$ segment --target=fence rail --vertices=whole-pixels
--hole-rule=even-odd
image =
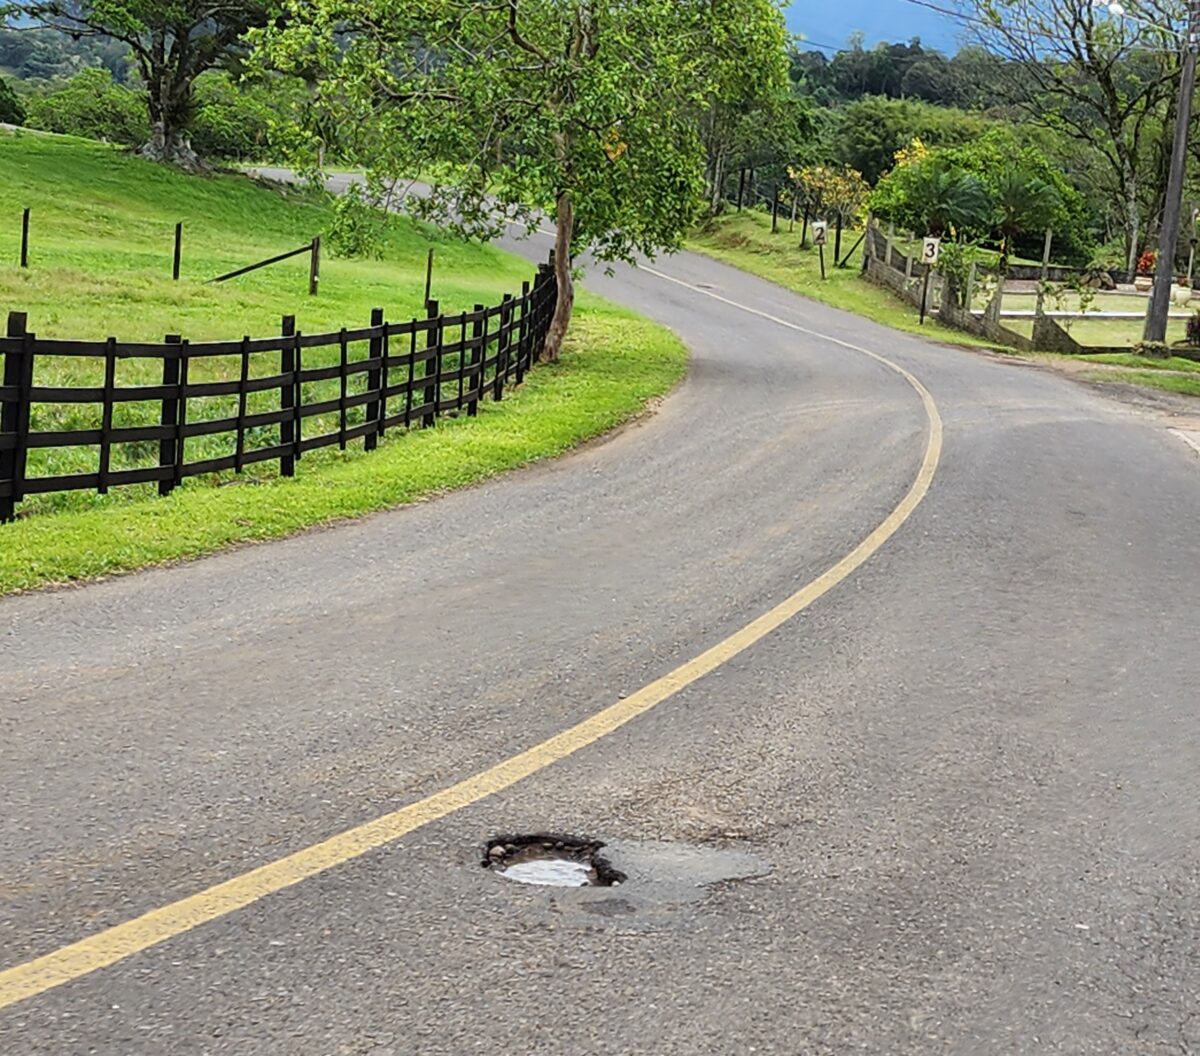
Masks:
[[[315,335],[297,333],[293,316],[284,317],[279,336],[193,343],[175,334],[158,343],[40,339],[29,328],[25,313],[11,313],[0,347],[4,362],[0,390],[0,522],[12,521],[18,502],[30,495],[83,490],[105,493],[114,486],[155,483],[164,496],[185,479],[278,459],[281,476],[294,476],[296,462],[309,451],[362,439],[368,451],[391,429],[432,425],[439,415],[463,412],[473,417],[481,399],[502,400],[506,384],[519,383],[538,359],[556,304],[557,290],[553,267],[542,264],[534,281],[493,307],[477,305],[469,312],[442,315],[436,302],[428,302],[427,317],[391,324],[377,308],[368,327]],[[38,368],[53,361],[66,365],[66,373],[90,375],[95,384],[41,385]],[[117,385],[119,372],[132,368],[135,383]],[[73,428],[43,428],[66,418]]]

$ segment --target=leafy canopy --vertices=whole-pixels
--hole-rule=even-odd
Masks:
[[[365,166],[379,185],[421,173],[435,185],[431,197],[409,200],[410,209],[475,237],[495,238],[510,219],[528,219],[541,210],[567,220],[571,254],[589,249],[602,259],[620,259],[678,246],[701,201],[705,161],[700,120],[715,105],[770,95],[786,83],[786,37],[781,15],[773,0],[452,0],[285,0],[286,20],[255,35],[260,60],[288,71],[315,71],[320,94],[315,111],[351,130],[344,160]],[[312,165],[319,154],[319,137],[311,134],[298,152]]]

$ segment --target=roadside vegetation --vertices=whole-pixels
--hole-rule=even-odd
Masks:
[[[88,141],[23,133],[0,136],[0,215],[18,218],[25,205],[34,209],[31,267],[17,268],[19,222],[0,230],[0,306],[29,313],[30,328],[45,337],[160,341],[167,332],[198,339],[278,334],[281,315],[295,313],[300,331],[312,333],[365,324],[373,307],[383,307],[389,319],[421,316],[428,248],[435,248],[434,295],[448,312],[497,301],[533,275],[532,264],[496,249],[456,239],[429,225],[401,217],[379,217],[378,259],[325,259],[319,297],[307,297],[307,259],[301,258],[216,286],[202,280],[326,235],[339,222],[335,206],[325,194],[260,184],[240,175],[190,176]],[[686,351],[671,334],[595,298],[585,297],[562,363],[537,368],[499,404],[481,403],[479,419],[443,420],[433,429],[390,434],[372,455],[324,449],[305,456],[294,480],[276,480],[274,464],[247,467],[245,474],[195,478],[164,500],[149,485],[113,489],[107,497],[81,492],[32,497],[21,504],[18,522],[0,528],[0,592],[91,577],[206,553],[233,542],[273,538],[313,525],[389,507],[555,455],[628,419],[675,384],[685,369]],[[36,385],[100,385],[102,365],[71,357],[39,359]],[[30,473],[94,471],[94,447],[30,451]],[[99,408],[91,405],[37,405],[35,428],[96,428]],[[184,278],[170,279],[175,220],[185,220]],[[127,404],[128,423],[156,421],[157,404]],[[160,380],[137,375],[146,364],[123,360],[118,385]],[[191,458],[217,455],[202,446],[218,438],[198,437],[188,443]],[[114,450],[114,468],[150,453]]]
[[[818,250],[812,247],[800,249],[801,224],[789,233],[787,219],[782,220],[778,234],[771,234],[771,216],[758,210],[747,210],[740,213],[733,212],[702,222],[689,237],[687,247],[759,276],[811,298],[905,332],[920,334],[927,338],[970,347],[993,348],[993,343],[942,325],[930,317],[922,327],[917,309],[861,276],[861,247],[852,254],[845,268],[835,268],[832,245],[826,248],[826,280],[821,278]],[[850,228],[844,232],[844,255],[852,248],[862,232]]]

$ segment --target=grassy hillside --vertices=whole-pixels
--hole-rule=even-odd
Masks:
[[[365,325],[377,305],[393,320],[421,315],[427,248],[437,247],[434,294],[447,312],[495,302],[533,276],[531,264],[490,247],[464,244],[403,218],[388,217],[384,260],[324,260],[320,297],[308,298],[305,257],[214,287],[201,280],[299,245],[328,230],[333,214],[324,196],[257,184],[243,176],[187,177],[93,143],[27,134],[0,135],[0,312],[26,310],[31,330],[45,337],[160,341],[167,332],[198,340],[278,333],[280,315],[294,313],[303,333]],[[239,540],[272,538],[310,525],[395,505],[444,488],[462,485],[567,449],[622,422],[675,384],[685,368],[686,350],[670,333],[585,294],[562,365],[538,368],[499,405],[483,404],[478,419],[440,422],[435,429],[389,435],[374,454],[328,448],[306,454],[295,480],[277,480],[274,462],[248,467],[244,475],[223,474],[191,479],[164,501],[150,485],[114,489],[107,497],[81,492],[33,497],[20,504],[17,524],[0,527],[0,592],[97,575],[202,553]],[[34,379],[38,385],[102,385],[103,361],[39,356]],[[29,451],[29,475],[96,471],[96,447]],[[33,429],[87,429],[99,426],[99,404],[34,405]],[[156,464],[156,444],[113,445],[112,469]],[[231,453],[233,436],[200,436],[187,440],[189,462]],[[189,401],[189,422],[236,414],[236,396]],[[238,356],[195,361],[191,381],[236,377]],[[118,404],[115,426],[156,423],[158,402]],[[119,360],[117,384],[157,383],[154,361]],[[17,267],[21,208],[33,208],[32,267],[26,272]],[[184,281],[170,281],[173,232],[177,218],[186,221]],[[306,402],[336,396],[336,381],[305,384]],[[251,395],[249,413],[278,406],[277,391]],[[304,365],[321,365],[315,349]],[[317,418],[311,429],[331,427]]]
[[[451,312],[516,291],[532,271],[528,264],[498,250],[463,244],[434,229],[394,217],[389,220],[383,261],[339,260],[326,251],[319,297],[307,297],[308,258],[301,257],[220,285],[204,285],[206,279],[300,246],[329,230],[333,214],[326,199],[311,193],[260,186],[241,176],[189,177],[92,142],[24,133],[0,135],[0,309],[28,311],[32,330],[47,337],[158,340],[170,332],[198,339],[277,333],[281,315],[296,313],[298,327],[307,333],[366,323],[374,306],[395,320],[421,313],[427,248],[436,248],[434,296]],[[21,209],[32,208],[31,268],[18,269]],[[184,221],[183,281],[171,282],[174,225]]]

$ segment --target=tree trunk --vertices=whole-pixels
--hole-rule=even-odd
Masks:
[[[715,217],[721,212],[723,185],[725,177],[725,152],[723,148],[718,148],[713,159],[711,175],[711,184],[709,190],[709,214]]]
[[[558,288],[556,309],[546,338],[543,355],[544,362],[559,362],[563,343],[572,317],[574,298],[571,255],[573,238],[574,218],[573,204],[568,192],[561,192],[557,202],[555,254],[554,264]]]
[[[1136,174],[1126,161],[1125,186],[1125,235],[1128,249],[1127,262],[1127,282],[1133,282],[1137,272],[1137,264],[1140,253],[1140,219],[1138,197],[1138,183]]]
[[[160,120],[154,124],[150,139],[139,151],[140,155],[153,161],[173,165],[189,172],[200,172],[204,167],[199,157],[192,148],[189,138],[183,130],[175,128]]]

